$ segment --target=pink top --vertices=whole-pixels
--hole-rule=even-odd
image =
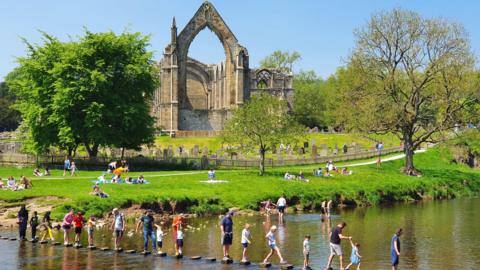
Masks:
[[[62,226],[63,225],[71,225],[73,222],[74,215],[70,213],[69,213],[67,214],[66,214],[63,220]]]

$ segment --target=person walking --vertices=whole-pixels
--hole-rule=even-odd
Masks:
[[[333,202],[334,201],[330,200],[327,202],[326,209],[326,215],[329,220],[331,217],[331,213]]]
[[[350,260],[350,264],[347,265],[345,269],[345,270],[349,270],[350,267],[355,264],[357,265],[357,270],[360,270],[361,260],[361,256],[359,253],[360,244],[358,243],[356,243],[354,244],[351,239],[350,241],[351,247],[352,248]]]
[[[80,247],[81,245],[80,243],[82,230],[85,222],[85,220],[83,216],[81,211],[79,211],[78,210],[77,215],[74,216],[73,220],[75,236],[75,247]]]
[[[37,211],[34,211],[33,215],[30,219],[31,234],[32,240],[33,241],[37,241],[36,233],[38,225],[39,225],[39,219],[37,213]]]
[[[184,222],[184,218],[182,212],[173,219],[172,226],[172,236],[174,244],[175,254],[176,255],[178,255],[177,235],[177,232],[178,230],[183,228]]]
[[[283,194],[278,200],[277,202],[277,206],[279,218],[280,222],[282,222],[286,206],[287,206],[287,203],[285,198]]]
[[[276,253],[280,260],[280,264],[285,264],[286,262],[283,258],[281,254],[280,250],[276,245],[276,239],[275,234],[277,230],[277,226],[273,225],[265,236],[268,241],[268,245],[270,249],[270,251],[263,261],[263,264],[267,264],[269,259]]]
[[[26,240],[26,233],[28,222],[28,212],[25,205],[22,205],[18,213],[19,234],[20,241],[21,240]]]
[[[310,269],[309,263],[310,253],[310,235],[306,235],[304,238],[303,245],[303,250],[304,260],[303,269],[305,270]]]
[[[398,268],[400,257],[400,237],[403,233],[403,229],[401,228],[399,228],[395,234],[393,236],[391,240],[391,246],[390,250],[391,260],[392,270],[397,270]]]
[[[229,254],[230,246],[232,245],[233,239],[233,221],[232,219],[233,215],[233,211],[229,211],[222,219],[220,223],[221,235],[221,243],[223,247],[223,260],[229,260],[230,258]]]
[[[114,249],[117,251],[121,249],[120,245],[125,229],[125,218],[123,213],[119,212],[118,208],[114,208],[112,212],[113,216],[113,220],[111,226],[115,239],[115,245]]]
[[[251,235],[250,228],[250,224],[247,223],[242,231],[241,242],[243,249],[242,258],[241,262],[246,262],[248,261],[247,256],[247,250],[248,246],[251,242]]]
[[[140,219],[137,224],[136,229],[137,232],[140,227],[142,223],[143,224],[143,228],[144,248],[144,253],[148,253],[148,246],[149,238],[151,239],[152,243],[152,253],[156,253],[157,250],[156,245],[156,233],[153,228],[154,220],[153,213],[150,209],[144,213],[144,214]]]
[[[69,241],[69,234],[74,218],[74,209],[72,208],[64,217],[62,224],[62,227],[64,231],[64,245],[66,246],[70,244]]]
[[[348,225],[344,222],[341,222],[334,228],[330,235],[330,253],[331,253],[328,260],[327,267],[324,269],[328,270],[331,269],[331,265],[334,257],[337,256],[339,257],[340,270],[344,270],[343,265],[343,254],[341,245],[341,241],[342,239],[346,239],[350,240],[353,238],[348,236],[344,236],[342,233],[343,229]]]
[[[87,226],[88,242],[88,246],[89,248],[93,248],[94,246],[94,232],[96,221],[95,223],[95,218],[94,216],[90,216],[87,222]]]
[[[70,168],[71,170],[71,176],[75,176],[76,174],[77,168],[74,161],[72,161],[71,164]]]
[[[41,238],[41,241],[45,241],[44,240],[47,235],[47,233],[49,237],[52,242],[55,240],[52,233],[52,227],[50,215],[50,211],[47,211],[43,217],[41,227],[45,228],[44,229],[44,232]]]
[[[63,176],[65,176],[68,170],[69,172],[70,170],[71,163],[70,160],[68,156],[66,156],[64,162],[64,171]]]

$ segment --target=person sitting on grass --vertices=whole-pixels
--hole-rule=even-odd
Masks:
[[[105,175],[106,174],[102,174],[102,175],[98,177],[98,181],[101,183],[105,183],[106,182]]]
[[[344,167],[342,170],[341,174],[346,175],[351,175],[352,173],[351,169],[350,172],[347,167]]]
[[[0,176],[0,189],[4,189],[7,187],[5,187],[2,179]]]
[[[132,177],[126,177],[125,179],[125,183],[128,184],[132,184],[133,182],[133,181]]]
[[[309,180],[305,178],[305,176],[303,172],[304,171],[300,171],[298,178],[298,180],[304,181],[305,182],[309,182]]]
[[[34,169],[33,174],[35,176],[40,177],[44,175],[41,173],[39,168],[38,167]]]
[[[91,194],[97,196],[99,196],[101,198],[108,198],[108,194],[105,193],[100,189],[98,181],[93,187],[93,190]]]
[[[208,179],[211,180],[215,180],[215,171],[212,169],[211,168],[208,172]]]
[[[20,185],[23,189],[28,189],[33,187],[33,186],[30,180],[24,176],[21,176]]]
[[[16,184],[15,179],[11,176],[9,176],[7,182],[7,189],[12,189],[10,190],[16,191],[18,187]]]
[[[45,167],[45,170],[43,175],[46,176],[50,176],[51,174],[48,167]]]
[[[137,180],[137,183],[140,184],[144,184],[145,183],[145,179],[143,175],[140,175]]]

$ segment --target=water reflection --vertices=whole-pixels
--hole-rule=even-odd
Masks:
[[[322,222],[319,214],[288,215],[284,217],[284,221],[280,223],[277,216],[265,217],[234,217],[234,242],[231,249],[231,255],[236,261],[241,258],[240,234],[246,222],[251,224],[252,243],[249,247],[249,259],[255,262],[261,261],[269,251],[265,236],[271,225],[278,225],[277,242],[286,260],[298,266],[302,265],[302,243],[304,235],[311,234],[311,265],[316,269],[323,269],[329,254],[328,241],[331,228],[344,219],[348,224],[344,234],[353,236],[355,242],[361,243],[362,269],[389,269],[389,254],[390,240],[396,228],[403,227],[401,269],[477,269],[480,264],[480,253],[477,249],[480,245],[480,213],[476,210],[480,205],[480,199],[461,200],[423,203],[412,205],[400,205],[393,207],[380,207],[338,211],[331,221]],[[83,269],[92,270],[105,268],[122,269],[191,269],[195,270],[208,269],[243,269],[242,267],[208,263],[204,261],[178,260],[171,258],[146,257],[139,255],[78,249],[55,246],[0,240],[1,269],[33,269],[37,270],[52,269]],[[221,257],[219,221],[218,217],[188,220],[189,229],[185,230],[185,241],[184,254],[190,255]],[[99,230],[95,232],[95,246],[113,246],[111,231]],[[123,245],[125,249],[142,250],[142,238],[139,233],[129,237],[125,237]],[[166,226],[164,241],[165,251],[172,255],[173,247],[171,233]],[[14,236],[16,231],[1,231],[2,235]],[[350,246],[344,242],[344,254],[350,254]],[[61,241],[61,232],[55,232],[56,241]],[[87,243],[86,232],[81,242]],[[338,263],[335,259],[333,267],[338,267]],[[275,257],[272,262],[279,263]]]

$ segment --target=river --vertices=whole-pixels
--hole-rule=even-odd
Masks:
[[[362,269],[389,269],[389,255],[390,239],[397,228],[402,227],[405,234],[401,237],[402,249],[400,269],[480,269],[480,199],[458,199],[447,201],[438,201],[377,207],[338,210],[332,218],[331,227],[342,220],[348,223],[343,235],[353,236],[355,242],[361,243],[360,252],[362,256]],[[0,240],[0,269],[65,269],[190,269],[194,270],[209,269],[244,269],[245,266],[210,263],[203,260],[191,261],[188,256],[208,256],[221,257],[220,237],[217,217],[210,217],[187,220],[192,229],[185,230],[185,259],[179,260],[169,257],[165,258],[127,254],[118,254],[96,250],[78,249],[5,240]],[[311,234],[311,265],[313,269],[324,269],[329,254],[328,239],[329,222],[321,222],[319,214],[296,214],[286,216],[283,224],[278,222],[277,216],[273,215],[268,219],[263,216],[234,216],[234,242],[231,253],[236,262],[241,258],[240,234],[243,226],[247,222],[252,225],[252,244],[249,248],[249,259],[253,262],[260,262],[268,251],[264,236],[269,225],[278,225],[277,242],[283,253],[286,260],[300,270],[302,263],[302,244],[304,235]],[[125,238],[124,249],[142,250],[142,241],[140,233]],[[111,233],[104,230],[97,230],[95,243],[97,247],[111,245]],[[169,233],[164,242],[167,253],[172,254],[171,235]],[[345,263],[349,263],[350,245],[344,240]],[[16,231],[2,229],[1,236],[16,237]],[[277,269],[278,259],[272,258],[273,269]],[[335,257],[334,269],[338,269],[338,261]],[[85,237],[82,242],[86,244]],[[61,238],[59,233],[57,239]]]

